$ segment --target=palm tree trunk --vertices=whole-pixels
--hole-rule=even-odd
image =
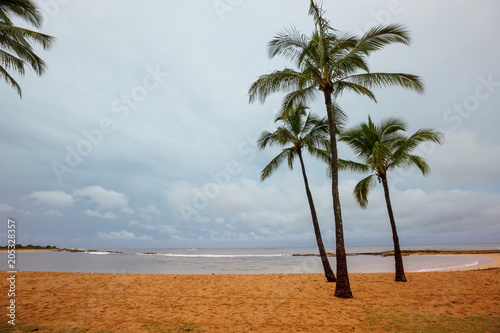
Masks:
[[[328,282],[335,282],[336,280],[335,276],[329,262],[323,243],[319,225],[317,216],[311,192],[310,191],[309,186],[302,155],[301,152],[298,152],[299,159],[301,164],[303,177],[304,178],[305,188],[311,212],[311,215],[313,224],[318,247],[326,278]]]
[[[391,204],[388,185],[387,180],[387,176],[384,174],[382,174],[381,177],[384,189],[385,196],[388,213],[392,230],[394,247],[395,267],[396,272],[395,277],[395,281],[400,282],[407,282],[404,272],[403,262],[400,247],[396,226]]]
[[[343,226],[340,201],[338,186],[338,158],[336,136],[336,130],[331,96],[332,90],[325,90],[324,93],[330,133],[330,139],[332,158],[332,185],[333,207],[335,222],[336,248],[337,278],[335,296],[341,298],[352,298],[353,296],[350,287],[347,265],[347,261],[344,242]]]

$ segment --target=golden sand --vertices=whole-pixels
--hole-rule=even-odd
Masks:
[[[350,274],[351,287],[354,295],[354,299],[339,299],[334,297],[335,283],[326,283],[323,274],[180,275],[91,274],[87,273],[23,272],[16,273],[16,287],[17,323],[29,323],[38,327],[46,326],[64,328],[90,328],[92,332],[111,330],[115,332],[142,332],[155,323],[189,322],[197,325],[207,332],[354,332],[379,331],[370,327],[367,318],[369,312],[391,310],[442,316],[460,317],[489,315],[500,316],[500,269],[476,270],[465,271],[416,273],[407,273],[408,283],[394,283],[394,274],[385,273],[365,274]],[[8,286],[6,272],[1,272],[1,294],[7,296]],[[5,309],[8,303],[7,298],[1,296],[0,309]],[[2,323],[6,322],[7,318],[3,315]]]

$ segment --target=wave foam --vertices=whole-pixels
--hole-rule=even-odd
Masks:
[[[480,262],[476,261],[473,263],[455,266],[452,266],[428,269],[421,269],[416,272],[432,272],[436,271],[455,270],[462,269],[471,267],[478,266]]]

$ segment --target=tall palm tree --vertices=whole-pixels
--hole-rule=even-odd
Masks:
[[[285,147],[262,171],[261,176],[262,181],[266,179],[286,160],[290,169],[293,169],[293,164],[296,157],[298,157],[300,162],[307,197],[311,213],[312,221],[323,267],[328,282],[336,282],[335,277],[326,254],[321,234],[317,215],[307,177],[303,157],[303,149],[307,149],[312,155],[316,155],[318,151],[317,147],[328,135],[328,126],[325,118],[321,119],[311,113],[307,113],[307,107],[300,105],[296,108],[292,109],[285,115],[281,115],[275,120],[283,122],[281,126],[277,128],[274,132],[264,131],[260,134],[258,141],[258,145],[260,149],[264,149],[269,146]]]
[[[288,58],[296,65],[297,69],[286,68],[260,76],[249,88],[249,99],[251,103],[258,99],[262,102],[271,94],[280,91],[289,91],[283,102],[283,109],[301,103],[307,103],[316,98],[318,90],[324,98],[330,133],[330,148],[332,160],[332,188],[333,208],[335,221],[337,278],[335,297],[352,298],[348,275],[340,200],[338,188],[338,160],[335,122],[333,108],[335,100],[345,91],[350,91],[367,96],[376,102],[376,98],[370,88],[379,87],[398,86],[411,89],[421,93],[423,89],[423,85],[418,76],[400,73],[370,73],[365,59],[373,53],[392,43],[408,44],[410,40],[406,28],[400,25],[380,25],[370,29],[361,37],[345,34],[333,29],[324,17],[324,11],[312,0],[309,13],[314,18],[315,28],[311,36],[304,35],[292,27],[277,34],[269,44],[269,54],[271,58],[278,55]]]
[[[368,194],[375,187],[377,178],[383,185],[387,209],[393,236],[395,263],[395,281],[406,282],[396,225],[390,199],[387,175],[388,171],[397,168],[407,168],[415,166],[425,175],[430,172],[430,167],[422,157],[412,154],[420,143],[429,141],[440,144],[443,140],[443,134],[432,129],[420,129],[412,135],[408,137],[401,133],[406,131],[407,125],[399,118],[388,118],[383,120],[376,126],[368,116],[368,123],[362,123],[341,133],[339,140],[347,143],[352,149],[361,162],[342,161],[340,168],[356,172],[371,174],[359,182],[355,187],[353,193],[361,207],[366,208],[368,201]]]
[[[49,49],[54,41],[54,37],[20,27],[14,26],[11,19],[13,16],[18,17],[29,23],[35,27],[40,29],[42,22],[42,15],[32,0],[0,0],[0,78],[2,78],[10,85],[16,89],[20,97],[22,97],[22,91],[20,86],[13,77],[9,74],[9,70],[17,71],[21,76],[25,74],[25,65],[27,64],[39,75],[43,74],[46,66],[44,61],[40,57],[36,55],[33,49],[33,43],[38,43],[45,49]]]

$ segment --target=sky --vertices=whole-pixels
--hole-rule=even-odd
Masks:
[[[8,217],[17,220],[17,243],[87,248],[292,247],[316,245],[299,164],[291,171],[285,165],[262,183],[259,172],[279,153],[279,149],[257,150],[256,139],[263,130],[273,130],[283,94],[275,94],[262,103],[248,104],[248,88],[260,75],[294,65],[282,58],[268,59],[267,44],[278,32],[293,25],[308,36],[314,27],[308,12],[308,0],[227,0],[155,1],[37,0],[45,20],[41,31],[58,39],[50,50],[35,49],[47,64],[47,71],[41,78],[29,70],[24,77],[14,75],[24,90],[22,100],[6,82],[0,82],[0,152],[2,156],[0,183],[0,244],[6,245]],[[427,177],[413,169],[392,171],[389,178],[390,192],[401,244],[485,243],[500,242],[500,73],[498,40],[500,5],[498,1],[433,0],[409,1],[390,0],[324,1],[326,16],[335,29],[359,35],[377,24],[399,23],[408,27],[412,40],[411,46],[391,45],[369,57],[371,72],[403,72],[421,76],[427,89],[422,95],[399,88],[374,89],[378,102],[347,92],[337,100],[349,117],[350,126],[366,121],[369,114],[375,122],[392,115],[408,122],[408,134],[429,126],[445,133],[444,145],[424,144],[417,150],[433,170]],[[392,236],[381,185],[370,194],[368,209],[362,209],[353,201],[352,190],[363,175],[340,173],[340,189],[346,246],[392,245]],[[326,246],[335,246],[331,188],[324,163],[306,156],[305,163]],[[311,112],[325,116],[324,104],[320,98],[310,105]],[[340,158],[354,158],[348,147],[339,145]]]

